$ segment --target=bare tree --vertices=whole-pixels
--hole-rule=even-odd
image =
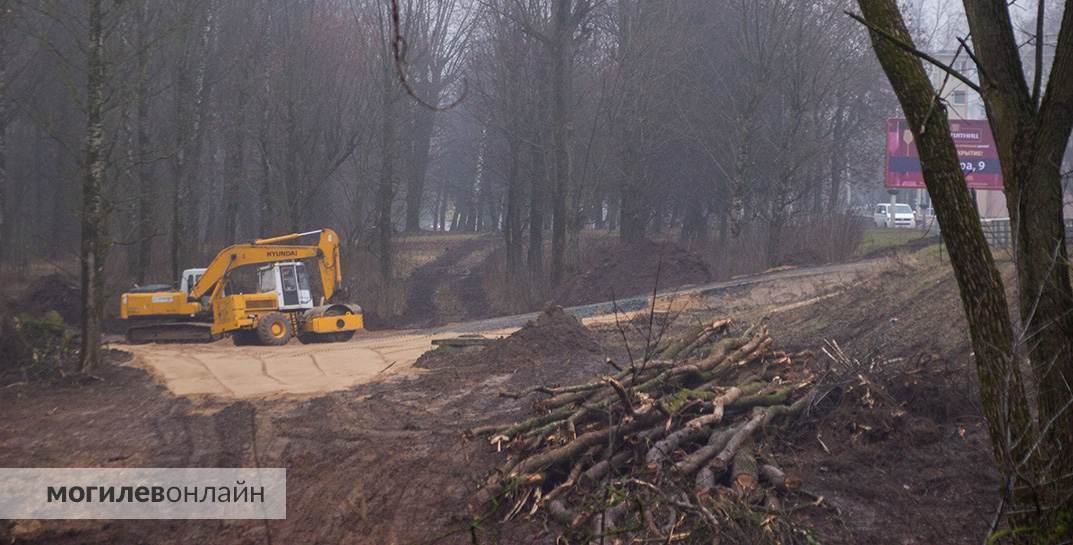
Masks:
[[[920,57],[928,58],[916,48],[894,0],[859,0],[864,22],[870,28],[874,49],[901,103],[919,146],[924,175],[949,250],[969,324],[979,377],[982,407],[990,431],[998,466],[1008,480],[1007,498],[1015,517],[1015,538],[1036,543],[1057,543],[1069,538],[1059,534],[1071,516],[1073,421],[1073,354],[1071,350],[1071,300],[1061,195],[1060,163],[1073,126],[1073,11],[1066,8],[1045,93],[1037,78],[1031,90],[1026,82],[1006,2],[964,0],[973,42],[962,42],[981,74],[980,86],[946,66],[940,67],[982,92],[999,151],[1011,220],[1016,227],[1016,262],[1019,285],[1022,334],[1015,336],[1006,302],[1004,286],[984,237],[949,133],[944,108],[925,73]],[[1031,396],[1019,370],[1025,356],[1033,371]],[[1028,404],[1033,397],[1037,404],[1034,410]]]

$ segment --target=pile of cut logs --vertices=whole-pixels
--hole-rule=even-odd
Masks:
[[[538,386],[522,392],[502,392],[500,396],[535,398],[539,415],[506,425],[471,429],[470,434],[487,438],[506,459],[481,487],[474,501],[483,509],[505,520],[521,515],[541,516],[560,525],[559,530],[571,542],[637,543],[644,542],[713,542],[745,511],[760,524],[773,513],[782,512],[784,499],[799,489],[801,480],[781,470],[759,447],[766,432],[793,420],[809,407],[814,376],[793,363],[791,355],[771,349],[772,341],[765,325],[755,325],[738,336],[731,335],[730,320],[719,320],[696,328],[655,348],[653,359],[615,368],[617,372],[587,383],[558,387]]]

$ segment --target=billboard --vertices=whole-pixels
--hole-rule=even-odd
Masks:
[[[967,183],[970,188],[986,190],[1003,190],[1002,178],[996,145],[987,120],[950,120],[949,124],[952,136]],[[925,187],[917,149],[907,121],[903,118],[891,118],[886,121],[887,141],[885,187],[897,189]]]

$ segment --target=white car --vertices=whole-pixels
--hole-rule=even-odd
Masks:
[[[876,206],[873,216],[876,227],[897,228],[914,228],[916,224],[915,214],[912,208],[907,204],[899,203],[894,205],[893,214],[891,212],[889,203],[881,203]]]

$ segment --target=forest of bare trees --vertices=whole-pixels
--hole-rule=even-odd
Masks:
[[[42,1],[5,1],[0,13],[4,39],[0,46],[0,173],[4,218],[21,218],[0,223],[4,266],[18,270],[41,260],[58,262],[77,253],[81,232],[77,226],[88,171],[101,192],[100,253],[110,269],[138,282],[175,278],[182,268],[198,265],[225,243],[330,224],[375,262],[384,283],[394,280],[392,235],[405,231],[499,231],[505,244],[505,270],[537,290],[556,286],[577,261],[582,229],[612,229],[626,242],[673,231],[683,240],[717,248],[745,230],[766,236],[769,262],[778,263],[777,239],[797,217],[837,210],[846,205],[846,186],[875,178],[881,146],[877,127],[893,106],[860,28],[842,14],[847,2],[646,2],[635,0],[405,0],[397,3],[397,27],[391,2],[370,0]],[[100,119],[99,145],[88,149],[87,120]],[[94,24],[100,26],[99,48],[93,40]]]

